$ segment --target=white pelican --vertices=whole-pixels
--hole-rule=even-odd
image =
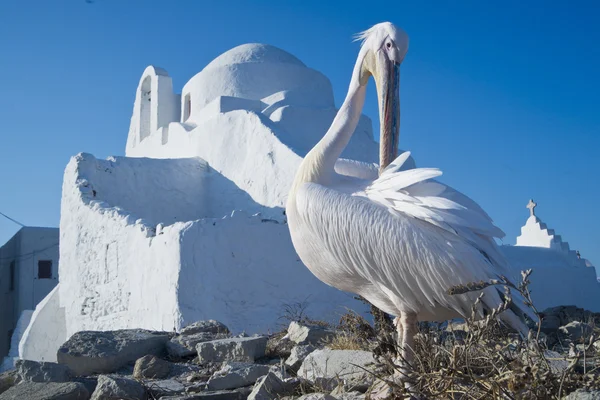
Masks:
[[[345,100],[326,134],[305,157],[298,169],[286,205],[286,214],[293,244],[299,256],[308,269],[323,282],[338,289],[360,295],[385,312],[394,316],[402,351],[400,356],[410,363],[418,320],[438,321],[469,317],[472,305],[482,290],[484,294],[477,313],[481,318],[502,303],[503,287],[489,286],[476,293],[450,295],[446,292],[452,286],[511,276],[508,265],[493,238],[505,235],[474,201],[448,186],[434,180],[442,172],[433,168],[401,169],[410,154],[406,151],[396,158],[399,133],[399,69],[408,49],[408,35],[388,21],[377,25],[358,35],[362,42]],[[363,107],[367,84],[371,75],[374,79],[378,96],[381,126],[380,151],[380,172],[372,165],[355,161],[338,159],[354,131]],[[518,291],[511,289],[512,306],[499,315],[500,320],[524,334],[528,331],[524,316],[535,317]]]

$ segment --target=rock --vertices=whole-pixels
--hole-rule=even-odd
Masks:
[[[298,400],[336,400],[336,398],[328,394],[322,393],[310,393],[302,396],[297,399]]]
[[[16,361],[17,372],[21,381],[36,382],[67,382],[71,380],[72,374],[67,366],[51,362],[40,362],[29,360],[22,360],[20,359]]]
[[[588,391],[583,389],[579,389],[575,391],[568,394],[567,396],[563,397],[563,400],[600,400],[600,391],[594,390]]]
[[[560,375],[569,367],[569,362],[564,355],[561,355],[560,353],[550,350],[544,350],[544,356],[548,361],[551,371],[555,374]]]
[[[95,391],[96,387],[97,387],[98,379],[97,377],[76,377],[71,380],[74,382],[78,382],[84,385],[88,392],[91,394]]]
[[[570,393],[566,398],[568,400],[600,400],[600,390],[591,390],[579,389],[574,392]]]
[[[306,357],[298,371],[298,376],[323,387],[332,389],[340,383],[340,379],[345,385],[351,385],[360,382],[369,384],[373,379],[373,375],[363,370],[369,368],[375,361],[371,352],[355,350],[342,350],[320,349],[311,353]]]
[[[279,379],[273,372],[269,372],[266,376],[260,378],[256,383],[252,391],[246,400],[269,400],[276,399],[284,395],[292,394],[293,386]]]
[[[185,386],[181,383],[176,380],[172,379],[168,379],[166,380],[161,380],[149,382],[146,383],[148,389],[152,396],[157,398],[161,396],[166,396],[181,393],[185,391]]]
[[[295,347],[291,350],[290,356],[286,359],[285,364],[288,369],[289,370],[295,373],[300,367],[305,358],[312,352],[317,349],[313,346],[309,344],[307,345],[299,345]]]
[[[586,323],[583,323],[579,321],[573,321],[561,327],[558,330],[562,333],[569,336],[573,341],[580,341],[580,339],[584,339],[584,340],[589,338],[593,331],[593,327]]]
[[[222,339],[199,343],[196,347],[199,363],[230,361],[253,362],[257,359],[263,357],[265,354],[267,339],[266,335],[257,337],[249,337]]]
[[[90,400],[108,400],[127,399],[146,400],[146,390],[141,384],[134,380],[121,377],[104,375],[100,375],[98,378],[98,382],[95,390],[92,395]]]
[[[99,332],[95,331],[82,331],[76,333],[58,349],[57,358],[58,363],[66,365],[72,370],[75,375],[90,375],[98,373],[111,373],[147,354],[162,355],[165,351],[165,346],[170,337],[167,333],[136,329]]]
[[[540,330],[545,333],[548,334],[556,332],[559,329],[560,325],[560,318],[557,316],[552,315],[548,315],[548,316],[543,317]]]
[[[170,374],[171,366],[169,362],[161,359],[153,355],[146,355],[136,361],[133,374],[134,378],[139,379],[147,378],[148,379],[161,379],[166,377]]]
[[[23,382],[12,387],[0,395],[0,400],[88,400],[91,396],[83,384],[75,382]]]
[[[18,383],[19,379],[18,375],[16,370],[13,369],[0,374],[0,394],[1,394],[9,389],[13,386]]]
[[[196,354],[196,345],[199,343],[219,339],[214,333],[206,332],[200,332],[188,335],[181,335],[173,337],[170,341],[167,342],[166,346],[169,356],[179,358],[189,357]]]
[[[284,380],[290,378],[289,374],[287,372],[285,365],[281,359],[279,364],[272,364],[268,370],[272,372],[276,375],[282,380]]]
[[[233,389],[253,384],[262,376],[267,375],[270,367],[267,365],[260,365],[248,363],[230,362],[224,365],[222,369],[216,372],[208,381],[208,390],[222,390]]]
[[[306,344],[317,344],[321,341],[335,336],[335,332],[321,326],[313,325],[302,325],[295,321],[292,321],[288,328],[288,334],[285,336],[297,344],[305,345]]]
[[[354,391],[346,392],[339,391],[338,393],[334,393],[335,391],[330,394],[339,400],[365,400],[366,396],[366,395],[358,391]]]
[[[192,395],[176,396],[164,396],[159,399],[161,400],[243,400],[244,398],[242,393],[237,391],[215,391],[211,392],[207,392],[197,393]]]
[[[577,307],[573,305],[567,306],[558,306],[549,308],[545,310],[541,313],[543,317],[553,316],[559,319],[559,326],[565,325],[573,321],[578,321],[582,322],[592,320],[594,320],[596,324],[600,321],[600,314],[589,311],[582,308]]]
[[[200,333],[223,334],[230,335],[230,330],[223,324],[215,320],[207,320],[205,321],[198,321],[191,324],[182,329],[180,332],[181,335],[188,335]]]
[[[393,394],[393,390],[391,386],[386,381],[377,379],[367,392],[367,398],[370,400],[386,400],[392,398]],[[393,381],[393,377],[389,376],[387,378],[391,381]]]
[[[297,344],[293,342],[286,337],[273,336],[268,339],[267,345],[266,356],[274,358],[289,358],[292,348]]]

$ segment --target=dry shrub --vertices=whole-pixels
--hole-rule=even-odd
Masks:
[[[507,288],[505,302],[484,319],[476,322],[475,312],[465,321],[466,329],[454,331],[442,328],[441,324],[420,324],[418,333],[415,338],[415,358],[405,371],[405,377],[413,386],[410,392],[428,399],[558,399],[579,388],[600,389],[600,365],[593,344],[597,340],[594,334],[585,339],[585,345],[578,349],[572,346],[572,355],[564,356],[562,369],[552,364],[561,361],[549,360],[547,350],[539,334],[540,320],[531,322],[533,327],[537,325],[537,332],[533,328],[527,338],[523,338],[500,323],[496,317],[510,306],[511,300],[507,286],[511,286],[521,292],[536,314],[540,315],[532,304],[528,287],[531,270],[522,273],[522,282],[517,288],[506,282],[490,281],[490,285],[502,284]],[[396,350],[376,355],[379,363],[385,368],[385,374],[378,374],[378,378],[388,382],[393,389],[395,398],[407,398],[408,393],[403,386],[389,379],[390,374],[403,374],[394,359],[400,352]],[[389,337],[376,339],[386,346],[397,346]],[[481,295],[473,306],[473,311],[481,299]]]

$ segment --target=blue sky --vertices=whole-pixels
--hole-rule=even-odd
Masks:
[[[386,19],[404,28],[410,36],[410,48],[401,70],[401,148],[411,150],[419,166],[438,167],[444,171],[443,180],[478,201],[506,233],[505,243],[512,245],[528,215],[527,202],[531,197],[538,203],[537,214],[593,263],[600,266],[600,214],[596,208],[600,194],[600,164],[597,159],[600,148],[600,44],[599,6],[591,2],[506,1],[502,2],[460,1],[335,1],[187,1],[95,0],[91,5],[84,0],[32,1],[8,0],[0,2],[0,121],[0,180],[2,187],[0,210],[27,225],[59,226],[62,173],[71,156],[85,151],[100,157],[123,155],[136,86],[145,66],[152,64],[165,68],[173,78],[176,90],[217,55],[241,43],[264,42],[283,48],[332,79],[337,105],[343,101],[358,48],[351,35]],[[379,128],[374,86],[370,86],[364,112],[373,119],[375,132]],[[4,243],[19,227],[0,217],[0,243]]]

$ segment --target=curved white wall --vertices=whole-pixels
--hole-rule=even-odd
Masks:
[[[18,355],[20,359],[24,359],[38,361],[56,362],[58,349],[68,338],[66,334],[66,325],[64,309],[60,307],[59,294],[59,286],[57,286],[37,305],[29,323],[18,344]]]

